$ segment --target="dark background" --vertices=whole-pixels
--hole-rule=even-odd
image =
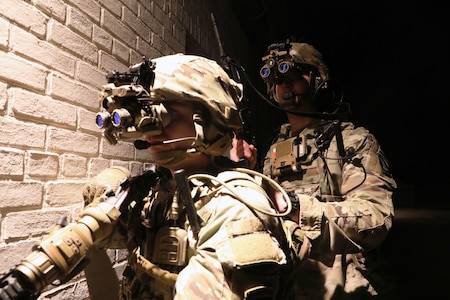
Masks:
[[[353,119],[373,132],[379,141],[390,162],[391,170],[398,184],[398,189],[394,192],[395,217],[393,227],[382,248],[397,273],[399,282],[399,299],[449,299],[446,272],[450,267],[450,244],[448,240],[450,229],[450,203],[447,189],[450,185],[448,149],[448,111],[450,76],[449,42],[450,36],[449,11],[444,3],[438,4],[431,1],[355,1],[247,0],[229,0],[232,5],[256,55],[248,71],[256,83],[261,81],[258,77],[262,56],[267,55],[267,45],[295,36],[298,41],[311,43],[322,53],[331,73],[331,77],[343,88],[345,101],[351,104]],[[254,103],[257,137],[259,142],[283,121],[282,117],[260,101]]]
[[[353,120],[366,127],[375,134],[388,158],[395,178],[399,186],[395,196],[397,207],[450,208],[445,187],[449,185],[447,143],[447,109],[449,98],[449,25],[448,9],[428,1],[358,1],[240,0],[230,0],[255,55],[247,70],[254,82],[260,82],[259,69],[262,65],[261,57],[267,54],[267,45],[289,39],[301,42],[307,42],[315,46],[323,55],[333,79],[343,91],[344,100],[351,105]],[[257,142],[261,142],[284,118],[260,100],[255,109]]]

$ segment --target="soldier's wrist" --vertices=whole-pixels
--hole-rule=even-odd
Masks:
[[[293,216],[298,213],[298,212],[300,208],[300,200],[298,196],[295,192],[290,192],[286,193],[288,194],[291,204],[291,209],[289,213],[289,214],[284,217],[286,219],[292,219]]]

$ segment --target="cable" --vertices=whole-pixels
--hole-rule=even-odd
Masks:
[[[344,104],[343,99],[343,92],[342,92],[338,107],[336,109],[333,113],[317,113],[299,112],[287,110],[280,107],[274,104],[266,97],[254,86],[245,70],[240,66],[239,66],[243,75],[245,80],[261,99],[265,101],[269,105],[275,109],[283,112],[288,113],[309,117],[329,120],[340,119],[338,120],[348,119],[349,112],[338,113],[340,107]],[[314,98],[316,96],[317,90],[314,94]]]
[[[216,177],[208,174],[194,174],[189,176],[188,180],[204,178],[208,179],[212,182],[216,182],[222,186],[211,193],[216,193],[223,187],[230,191],[236,198],[236,199],[244,204],[248,207],[265,214],[270,216],[279,217],[283,217],[289,215],[292,209],[292,204],[289,196],[279,184],[275,181],[269,177],[263,174],[249,169],[243,168],[233,168],[232,170],[249,174],[250,175],[257,176],[261,177],[266,180],[274,187],[281,192],[287,204],[286,210],[282,213],[274,213],[270,211],[265,211],[260,209],[253,206],[249,203],[235,191],[235,187],[227,183],[220,180]],[[269,202],[276,208],[272,200],[268,198]]]

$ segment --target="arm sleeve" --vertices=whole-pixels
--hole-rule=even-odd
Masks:
[[[352,146],[355,150],[355,154],[350,162],[343,164],[342,173],[342,201],[328,202],[323,202],[315,197],[304,195],[299,195],[300,201],[300,226],[312,243],[320,244],[318,249],[335,253],[350,253],[370,250],[380,245],[387,235],[391,227],[394,214],[392,198],[393,191],[397,186],[390,173],[387,160],[374,136],[363,129],[355,129],[353,133],[347,134],[344,140],[345,147]]]

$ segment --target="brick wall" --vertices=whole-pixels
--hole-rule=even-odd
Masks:
[[[106,83],[105,74],[108,70],[125,70],[130,65],[140,61],[143,54],[149,58],[180,52],[194,52],[218,59],[218,48],[210,18],[210,11],[214,12],[225,37],[232,35],[234,49],[238,48],[244,57],[247,49],[225,1],[191,0],[27,0],[0,0],[0,175],[0,273],[5,272],[29,254],[33,243],[42,239],[60,216],[67,216],[70,222],[75,220],[82,204],[81,188],[87,180],[105,167],[116,165],[127,167],[135,176],[149,166],[146,151],[136,151],[132,144],[121,142],[114,146],[109,145],[94,122],[99,106],[97,94],[102,85]],[[86,299],[90,297],[86,278],[84,271],[69,282],[58,287],[50,287],[41,295],[41,299]],[[123,266],[124,254],[119,251],[107,250],[108,257],[119,274]]]

